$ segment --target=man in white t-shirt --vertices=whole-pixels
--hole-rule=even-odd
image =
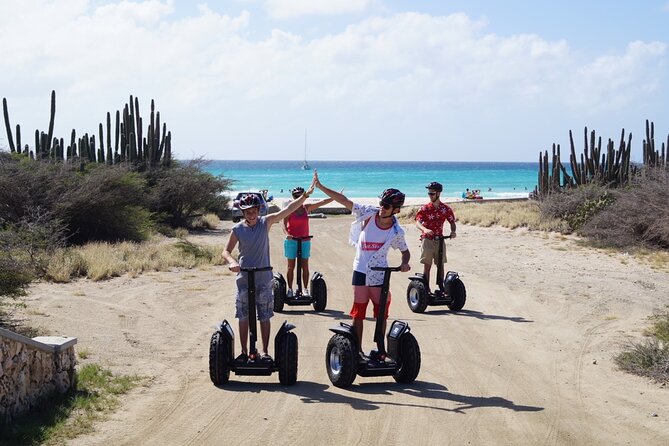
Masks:
[[[410,253],[406,243],[403,230],[395,216],[399,211],[405,200],[405,195],[397,189],[387,189],[381,194],[379,206],[362,205],[351,201],[346,196],[323,185],[315,172],[314,176],[315,186],[352,212],[356,219],[352,225],[349,239],[349,243],[356,247],[356,253],[353,265],[353,276],[352,280],[354,300],[350,314],[353,319],[353,324],[359,343],[358,347],[362,353],[363,322],[366,316],[366,310],[370,299],[373,304],[375,318],[378,314],[384,272],[380,271],[372,271],[370,267],[388,267],[387,255],[390,248],[399,249],[402,255],[400,270],[407,273],[410,269]],[[384,320],[384,330],[391,299],[391,294],[389,291]]]

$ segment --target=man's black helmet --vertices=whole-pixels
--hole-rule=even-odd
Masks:
[[[383,204],[386,204],[397,208],[401,207],[404,203],[405,199],[405,194],[398,190],[399,189],[390,188],[383,191],[379,198]]]
[[[291,190],[291,194],[294,199],[299,198],[305,191],[303,187],[298,186]]]
[[[443,190],[443,185],[437,182],[430,182],[426,187],[426,189],[430,189],[434,190],[438,192],[442,192]]]
[[[244,194],[239,199],[236,204],[239,209],[243,210],[255,207],[260,207],[261,203],[259,197],[254,194]]]

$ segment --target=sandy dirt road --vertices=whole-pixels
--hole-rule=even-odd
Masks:
[[[31,288],[27,309],[35,323],[55,334],[76,336],[90,356],[86,361],[101,363],[116,372],[150,377],[147,384],[124,396],[121,408],[96,426],[96,432],[72,441],[75,445],[144,445],[275,444],[280,445],[347,444],[584,444],[669,444],[669,389],[616,370],[612,358],[627,341],[640,336],[648,315],[668,304],[669,276],[622,254],[611,255],[579,246],[574,240],[538,233],[460,226],[457,239],[448,243],[449,268],[460,272],[469,296],[464,311],[454,314],[445,307],[429,307],[425,314],[413,314],[406,304],[407,273],[393,275],[391,317],[408,321],[421,347],[422,368],[415,384],[399,385],[390,378],[357,378],[353,386],[344,390],[333,387],[326,374],[324,355],[332,326],[347,319],[351,301],[350,280],[354,250],[346,244],[350,216],[310,221],[313,235],[312,268],[323,273],[328,285],[328,310],[317,314],[309,307],[290,307],[273,319],[273,328],[286,319],[295,325],[299,343],[298,383],[293,386],[280,386],[277,373],[269,377],[233,376],[223,388],[213,387],[208,374],[208,342],[216,322],[224,318],[234,322],[234,276],[223,267],[144,274],[137,278],[122,277],[103,282],[80,281],[66,285],[38,284]],[[271,229],[274,266],[285,273],[280,227]],[[414,272],[418,267],[418,230],[407,226]],[[225,245],[227,232],[192,237],[198,243]],[[372,348],[372,321],[366,322],[364,349]],[[392,253],[392,263],[399,263],[399,253]]]

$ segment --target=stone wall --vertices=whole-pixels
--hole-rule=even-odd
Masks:
[[[74,349],[76,338],[56,337],[43,337],[29,338],[0,328],[0,422],[8,422],[36,406],[41,400],[57,393],[64,394],[75,386],[75,371],[76,359]]]

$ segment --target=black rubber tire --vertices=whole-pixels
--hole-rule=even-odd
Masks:
[[[419,373],[421,364],[421,355],[419,346],[414,336],[410,332],[403,335],[400,342],[400,367],[394,376],[395,381],[399,383],[410,383],[416,380]]]
[[[281,339],[278,344],[278,350],[276,353],[276,359],[279,375],[279,380],[282,385],[292,385],[297,381],[298,361],[298,340],[296,334],[292,332],[287,332]]]
[[[328,376],[333,385],[340,388],[345,388],[350,386],[354,381],[357,375],[357,348],[349,338],[340,334],[336,334],[329,340],[326,351],[325,360]]]
[[[286,288],[284,283],[274,278],[272,281],[273,305],[274,312],[282,312],[283,310],[286,297]]]
[[[311,292],[314,300],[313,303],[313,307],[315,311],[324,311],[327,305],[327,286],[325,280],[320,277],[312,282],[312,288]]]
[[[451,282],[449,289],[449,296],[453,299],[452,303],[448,305],[450,310],[456,312],[461,310],[465,306],[466,300],[466,290],[463,282],[458,278]]]
[[[232,219],[233,223],[237,223],[242,220],[241,219],[240,217],[233,217]]]
[[[415,280],[411,280],[407,289],[407,301],[408,305],[412,312],[417,313],[423,313],[428,305],[428,300],[427,291],[424,284],[421,280],[413,279]]]
[[[212,335],[210,342],[209,363],[210,378],[213,384],[217,386],[222,385],[228,382],[230,373],[229,365],[228,365],[231,358],[228,358],[229,352],[230,351],[229,340],[218,331]]]

